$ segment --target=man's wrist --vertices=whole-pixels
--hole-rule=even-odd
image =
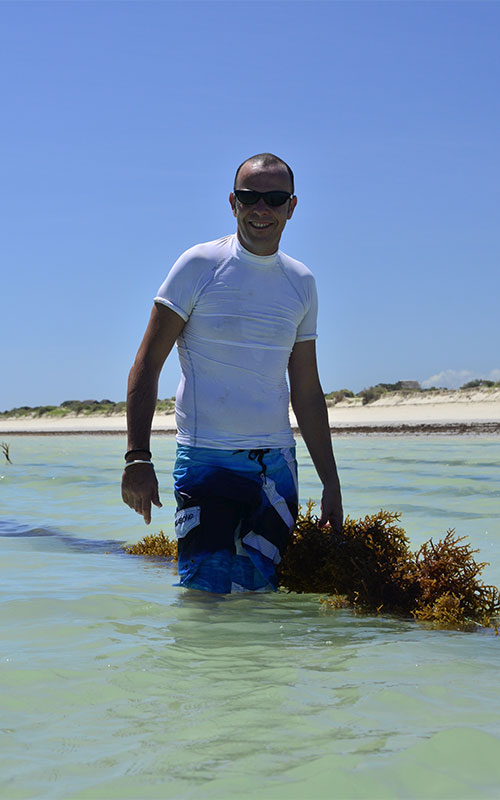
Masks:
[[[131,460],[126,462],[124,468],[125,470],[130,467],[135,465],[142,464],[148,465],[154,468],[154,465],[152,461],[148,460],[134,459],[136,460]]]
[[[151,451],[147,448],[132,448],[125,453],[124,458],[126,462],[131,462],[131,461],[140,459],[141,460],[146,459],[151,460],[152,456]]]

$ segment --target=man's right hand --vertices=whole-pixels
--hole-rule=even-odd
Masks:
[[[159,496],[158,483],[153,465],[145,463],[138,463],[124,469],[122,477],[122,498],[124,502],[139,514],[143,516],[146,524],[149,525],[151,521],[151,503],[161,509],[162,505]]]

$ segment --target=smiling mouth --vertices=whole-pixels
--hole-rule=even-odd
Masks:
[[[257,229],[264,229],[269,227],[273,224],[270,222],[258,222],[250,221],[249,224],[253,227]]]

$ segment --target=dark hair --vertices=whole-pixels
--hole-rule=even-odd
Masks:
[[[271,153],[262,153],[250,157],[240,164],[236,171],[234,182],[234,186],[236,186],[238,175],[244,165],[250,162],[259,162],[263,167],[280,165],[286,168],[291,182],[291,192],[294,193],[294,175],[292,170],[286,162],[277,156]]]

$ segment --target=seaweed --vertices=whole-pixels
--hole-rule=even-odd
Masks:
[[[418,592],[416,564],[405,531],[398,525],[401,514],[382,510],[377,514],[358,520],[346,519],[342,533],[336,534],[328,527],[318,528],[318,520],[312,511],[314,504],[309,502],[304,513],[300,510],[297,524],[280,566],[280,585],[289,591],[299,592],[313,592],[328,595],[324,604],[337,606],[340,600],[359,611],[369,612],[385,610],[394,613],[411,613]]]
[[[358,520],[347,517],[341,533],[336,533],[329,527],[319,528],[313,502],[309,501],[299,512],[295,527],[279,568],[279,584],[281,589],[291,592],[320,594],[323,606],[330,609],[349,608],[358,613],[392,614],[409,617],[438,628],[474,629],[478,626],[492,627],[498,634],[497,618],[500,613],[500,594],[498,588],[482,583],[480,576],[487,562],[475,562],[476,551],[452,530],[448,530],[444,538],[435,543],[431,538],[415,552],[411,550],[408,536],[400,525],[400,513],[381,510]],[[144,537],[138,544],[124,547],[127,553],[167,558],[175,561],[177,557],[177,543],[161,532]]]
[[[9,453],[10,447],[6,442],[1,442],[0,444],[0,448],[6,460],[6,462],[12,464]]]
[[[171,560],[177,560],[177,542],[167,537],[163,531],[158,532],[160,533],[147,535],[135,545],[125,545],[124,549],[128,554],[167,558]]]
[[[309,501],[305,511],[300,511],[297,525],[280,567],[280,584],[290,592],[316,592],[326,595],[320,599],[326,608],[349,607],[360,613],[386,613],[409,616],[437,627],[465,629],[478,626],[491,627],[497,632],[497,619],[500,612],[500,594],[497,587],[483,583],[479,577],[488,562],[477,562],[474,557],[475,550],[452,530],[448,530],[444,538],[435,543],[431,538],[414,553],[404,530],[399,525],[400,513],[383,511],[359,520],[346,519],[342,533],[337,535],[328,528],[318,529],[318,519],[313,513],[313,504]]]
[[[500,610],[499,590],[494,586],[484,584],[479,577],[488,562],[476,562],[473,555],[480,551],[472,549],[469,543],[464,544],[465,537],[458,537],[454,530],[449,530],[444,539],[434,543],[432,539],[422,545],[415,555],[419,589],[419,605],[412,611],[415,618],[422,621],[439,622],[460,626],[472,622],[496,629],[495,618]]]

